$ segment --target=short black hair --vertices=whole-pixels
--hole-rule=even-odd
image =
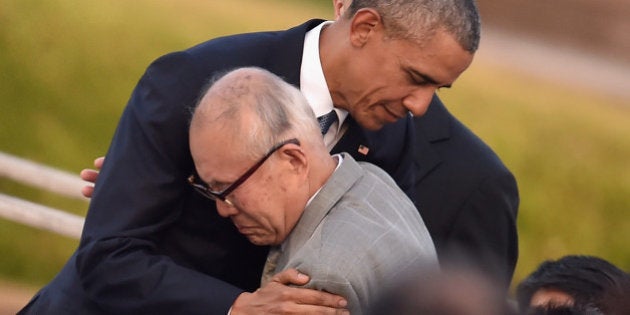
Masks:
[[[536,307],[531,309],[523,315],[604,315],[601,311],[594,307],[588,306],[568,306],[562,305],[564,306],[549,305],[551,306],[540,307]]]
[[[592,305],[599,308],[601,300],[608,294],[613,294],[622,288],[630,276],[625,272],[602,258],[584,255],[567,255],[555,261],[547,260],[540,264],[538,268],[517,286],[516,297],[521,310],[528,309],[532,296],[540,289],[554,289],[564,292],[572,297],[576,306],[582,307]]]

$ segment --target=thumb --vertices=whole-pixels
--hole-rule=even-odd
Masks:
[[[296,285],[301,286],[306,284],[311,279],[306,274],[300,273],[297,269],[291,268],[274,275],[271,280],[272,281],[280,283],[286,285]]]

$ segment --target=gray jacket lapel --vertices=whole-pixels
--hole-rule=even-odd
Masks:
[[[293,253],[300,249],[305,242],[309,239],[321,222],[334,206],[344,195],[363,175],[363,170],[360,166],[350,155],[343,153],[343,160],[341,164],[331,176],[306,208],[298,222],[290,234],[288,239],[283,243],[282,248],[283,254],[278,263],[279,267],[286,265],[286,260]]]

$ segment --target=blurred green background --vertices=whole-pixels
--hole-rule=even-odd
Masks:
[[[105,153],[121,112],[135,83],[152,60],[167,52],[183,49],[216,36],[251,31],[288,28],[313,17],[332,18],[331,1],[232,0],[228,1],[177,0],[91,1],[66,0],[46,1],[23,0],[0,0],[0,151],[26,158],[75,173],[91,165],[94,158]],[[630,100],[516,71],[511,67],[492,62],[492,58],[477,59],[451,90],[438,92],[450,110],[490,145],[514,173],[519,183],[521,203],[518,221],[521,251],[514,282],[518,282],[544,260],[575,253],[598,255],[625,269],[630,270]],[[0,279],[39,287],[51,279],[78,245],[77,241],[0,219]],[[84,215],[87,207],[86,203],[62,198],[0,178],[0,192],[17,196]]]

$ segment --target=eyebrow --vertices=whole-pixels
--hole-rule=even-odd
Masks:
[[[435,85],[439,85],[439,83],[435,79],[428,75],[411,68],[407,68],[407,72],[408,70],[413,76],[422,78],[422,79],[430,84]],[[440,88],[451,88],[452,84],[448,84],[446,85],[442,85],[438,87]]]

